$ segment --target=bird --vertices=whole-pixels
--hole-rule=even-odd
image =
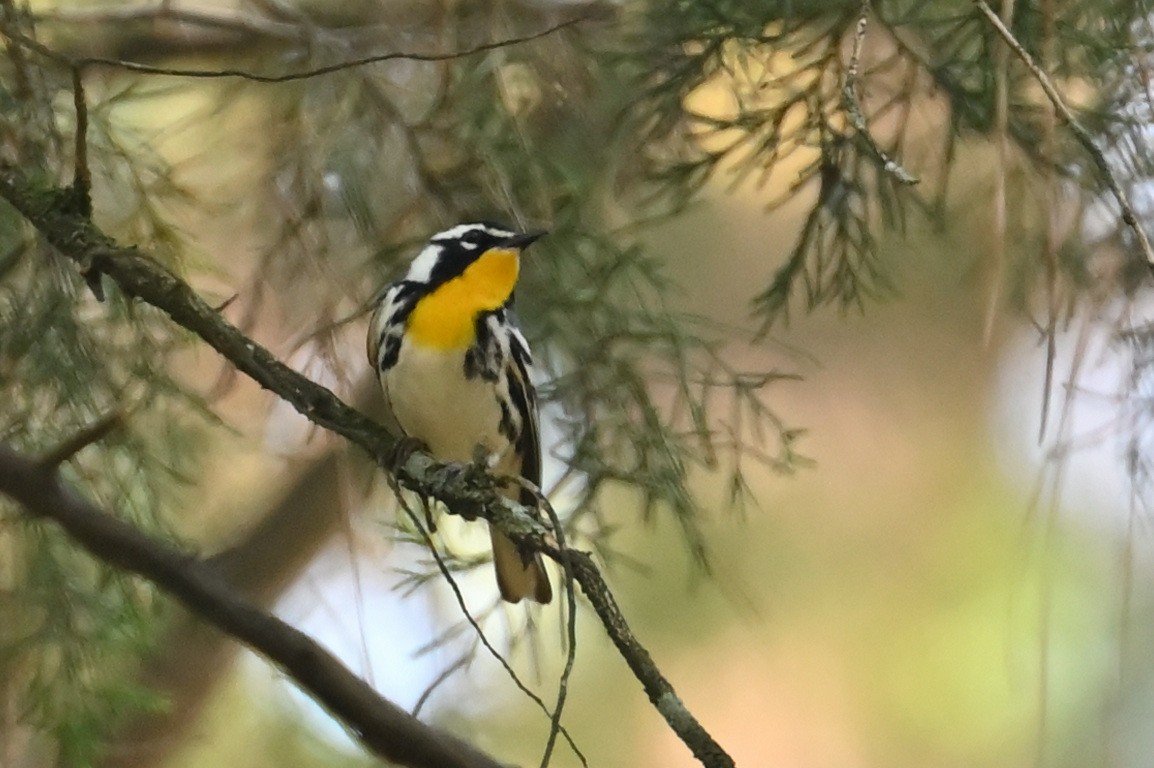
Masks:
[[[541,452],[536,394],[530,376],[532,361],[529,347],[513,313],[513,299],[523,250],[544,235],[543,231],[520,232],[488,221],[459,224],[433,235],[410,263],[405,277],[382,288],[372,313],[367,341],[368,358],[379,379],[386,404],[384,425],[398,437],[422,443],[433,457],[444,462],[471,462],[484,456],[495,473],[520,476],[539,488],[541,480]],[[491,523],[489,527],[498,588],[503,600],[515,604],[524,599],[547,605],[552,599],[552,589],[539,553],[524,552]],[[535,493],[522,485],[509,485],[504,494],[532,508],[539,506]]]

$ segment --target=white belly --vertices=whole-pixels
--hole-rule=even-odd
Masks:
[[[500,431],[501,411],[496,395],[496,384],[479,378],[466,379],[464,375],[464,351],[441,350],[404,344],[395,365],[382,375],[382,383],[393,414],[406,434],[427,444],[432,454],[441,460],[468,462],[474,459],[477,446],[481,446],[487,455],[502,454],[510,446]]]

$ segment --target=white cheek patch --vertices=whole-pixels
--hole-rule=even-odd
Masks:
[[[412,261],[405,280],[421,283],[426,283],[430,281],[432,271],[435,266],[442,251],[442,246],[431,242]]]

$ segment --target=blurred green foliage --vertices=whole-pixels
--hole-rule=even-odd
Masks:
[[[1017,65],[996,70],[997,39],[972,4],[931,0],[874,1],[861,72],[861,106],[873,130],[867,137],[852,128],[843,91],[859,2],[684,0],[571,8],[597,18],[527,43],[445,61],[392,60],[271,86],[238,78],[214,85],[93,66],[85,72],[97,223],[216,292],[234,320],[288,356],[306,351],[342,384],[364,373],[347,364],[348,327],[429,232],[467,218],[495,218],[552,230],[527,263],[518,305],[542,370],[540,389],[557,435],[551,449],[568,479],[566,521],[577,544],[627,566],[648,548],[657,572],[683,560],[726,573],[732,559],[759,557],[768,570],[746,574],[753,584],[774,583],[777,551],[737,547],[710,559],[717,508],[764,502],[767,475],[791,472],[810,451],[778,404],[800,354],[783,363],[773,342],[794,308],[858,307],[910,284],[909,265],[884,251],[894,233],[949,226],[960,208],[986,202],[986,186],[971,184],[973,144],[1004,144],[1000,173],[1012,199],[1000,239],[1009,264],[993,266],[1011,299],[1050,333],[1085,300],[1132,295],[1145,268],[1109,207],[1092,242],[1076,222],[1103,205],[1103,187],[1079,147],[1054,122],[1029,73]],[[165,318],[112,292],[105,304],[6,207],[0,209],[0,439],[36,454],[111,411],[124,409],[128,426],[69,462],[68,479],[99,503],[155,532],[203,491],[199,459],[223,445],[214,402],[229,378],[178,370],[192,345]],[[4,508],[0,516],[0,697],[56,765],[93,765],[117,721],[158,705],[130,675],[156,638],[165,614],[152,591],[77,554],[57,533]],[[120,6],[3,7],[3,17],[63,51],[150,59],[163,65],[284,73],[396,50],[452,51],[545,28],[559,12],[546,4],[458,4],[433,10],[352,2],[334,8],[245,1],[239,15],[204,24],[168,3],[119,18]],[[1024,717],[987,667],[997,641],[990,595],[1012,577],[1002,559],[948,580],[967,595],[951,609],[929,591],[907,625],[897,616],[862,664],[877,676],[865,705],[890,727],[909,716],[903,740],[934,744],[958,712],[969,712],[973,732],[996,733]],[[1149,181],[1148,106],[1138,82],[1150,49],[1149,7],[1136,1],[1018,0],[1011,26],[1025,47],[1077,97],[1078,116],[1102,141],[1128,189]],[[27,51],[9,54],[0,73],[0,155],[48,179],[69,182],[75,125],[68,73]],[[715,244],[736,244],[724,214],[706,220],[705,246],[652,248],[654,227],[672,223],[725,184],[768,210],[793,206],[799,235],[767,237],[748,261]],[[681,260],[738,277],[703,303],[676,275]],[[985,268],[983,249],[967,241],[949,247],[950,275]],[[923,183],[904,186],[880,166],[879,150],[909,166]],[[682,638],[709,643],[719,632],[705,621],[683,627]],[[927,715],[926,691],[937,688],[954,704]],[[658,539],[675,530],[677,545],[639,546],[638,530]],[[637,599],[634,609],[667,618],[667,605]],[[449,552],[456,567],[476,565],[467,552]],[[721,495],[702,495],[701,479],[717,480]],[[998,119],[998,90],[1008,94],[1005,120]],[[924,674],[910,658],[929,647]],[[916,635],[940,622],[928,646]],[[878,368],[893,364],[875,349]]]

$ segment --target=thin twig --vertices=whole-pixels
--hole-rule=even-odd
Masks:
[[[579,16],[553,25],[534,33],[483,43],[467,49],[445,53],[396,52],[366,56],[306,70],[275,75],[267,75],[236,68],[216,69],[212,70],[163,67],[108,57],[69,57],[25,35],[7,24],[0,25],[0,31],[10,40],[60,64],[71,68],[89,66],[107,66],[143,74],[204,79],[238,78],[261,83],[281,83],[312,78],[366,65],[400,59],[415,61],[435,62],[463,58],[509,46],[531,42],[587,20],[589,17]]]
[[[1046,322],[1044,331],[1046,346],[1046,358],[1038,436],[1038,445],[1042,444],[1045,437],[1053,393],[1059,308],[1058,304],[1059,248],[1058,181],[1052,168],[1044,167],[1042,171],[1043,194],[1041,203],[1043,220],[1045,221],[1043,247],[1045,262],[1046,290]],[[1056,39],[1054,0],[1042,0],[1041,9],[1042,21],[1041,66],[1048,69],[1053,65]],[[1044,153],[1051,156],[1055,143],[1056,123],[1055,114],[1052,108],[1044,116],[1041,146]]]
[[[91,175],[88,163],[87,138],[88,130],[88,113],[83,82],[84,64],[77,64],[71,67],[74,108],[76,119],[74,143],[75,149],[73,191],[77,204],[85,215],[91,215]]]
[[[535,703],[547,715],[551,716],[551,722],[557,727],[557,711],[551,711],[543,699],[525,684],[506,658],[496,648],[488,638],[479,622],[469,609],[462,592],[428,530],[417,513],[412,509],[396,481],[394,474],[390,473],[387,476],[390,487],[400,506],[419,533],[432,554],[435,563],[447,582],[466,621],[474,631],[478,640],[491,656],[499,663],[518,689]],[[587,765],[586,759],[567,730],[560,726],[568,743],[583,765]]]
[[[973,0],[977,8],[1033,75],[1067,126],[1092,159],[1102,178],[1110,190],[1119,206],[1122,220],[1134,233],[1141,251],[1149,266],[1154,270],[1154,249],[1129,200],[1128,196],[1114,176],[1105,155],[1097,145],[1088,130],[1078,121],[1049,77],[1037,64],[1000,18],[984,0]]]
[[[570,549],[569,555],[575,578],[606,627],[614,627],[608,633],[612,641],[637,678],[642,683],[651,702],[703,765],[733,767],[734,761],[713,739],[687,708],[668,681],[656,668],[648,652],[632,632],[610,591],[597,586],[602,579],[590,553]],[[560,561],[561,552],[543,543],[541,551]]]
[[[543,509],[548,517],[555,535],[564,577],[567,611],[566,632],[567,648],[566,663],[559,678],[557,702],[554,708],[550,732],[542,758],[541,768],[547,768],[555,743],[557,732],[564,729],[559,723],[567,695],[569,680],[575,663],[576,643],[576,616],[577,610],[573,571],[563,526],[560,519],[546,494],[532,482],[520,476],[504,478],[533,495],[539,508]],[[576,752],[582,763],[587,766],[587,762],[581,752]]]
[[[575,662],[576,646],[576,621],[577,609],[573,570],[562,524],[549,499],[538,489],[534,489],[539,504],[546,512],[553,526],[561,556],[561,564],[563,569],[567,610],[566,632],[567,646],[566,662],[558,681],[557,701],[554,708],[550,732],[542,758],[541,768],[547,768],[555,744],[557,732],[564,729],[560,721],[567,695],[569,682]],[[577,754],[583,766],[588,765],[584,756],[578,750]]]
[[[84,448],[100,441],[113,431],[124,425],[124,410],[117,409],[95,421],[44,454],[37,461],[46,468],[54,468],[67,461]]]
[[[464,668],[469,664],[475,649],[475,644],[466,653],[440,672],[436,678],[426,687],[410,711],[414,717],[419,716],[420,711],[437,689],[457,672]]]
[[[1007,188],[1011,156],[1008,132],[1009,110],[1010,50],[1006,44],[997,45],[993,55],[994,83],[994,117],[993,128],[996,145],[998,164],[995,171],[992,200],[992,236],[988,253],[991,275],[991,283],[983,326],[983,342],[988,347],[991,341],[1006,276],[1005,271],[1007,227]],[[1012,26],[1015,0],[1003,0],[1000,19],[1006,26]]]
[[[846,113],[857,134],[869,150],[881,163],[882,170],[900,183],[906,185],[917,184],[920,180],[878,146],[869,129],[861,104],[858,88],[858,78],[865,35],[871,10],[871,0],[862,0],[860,11],[856,26],[851,56],[847,66],[845,81],[843,87],[843,102]]]

